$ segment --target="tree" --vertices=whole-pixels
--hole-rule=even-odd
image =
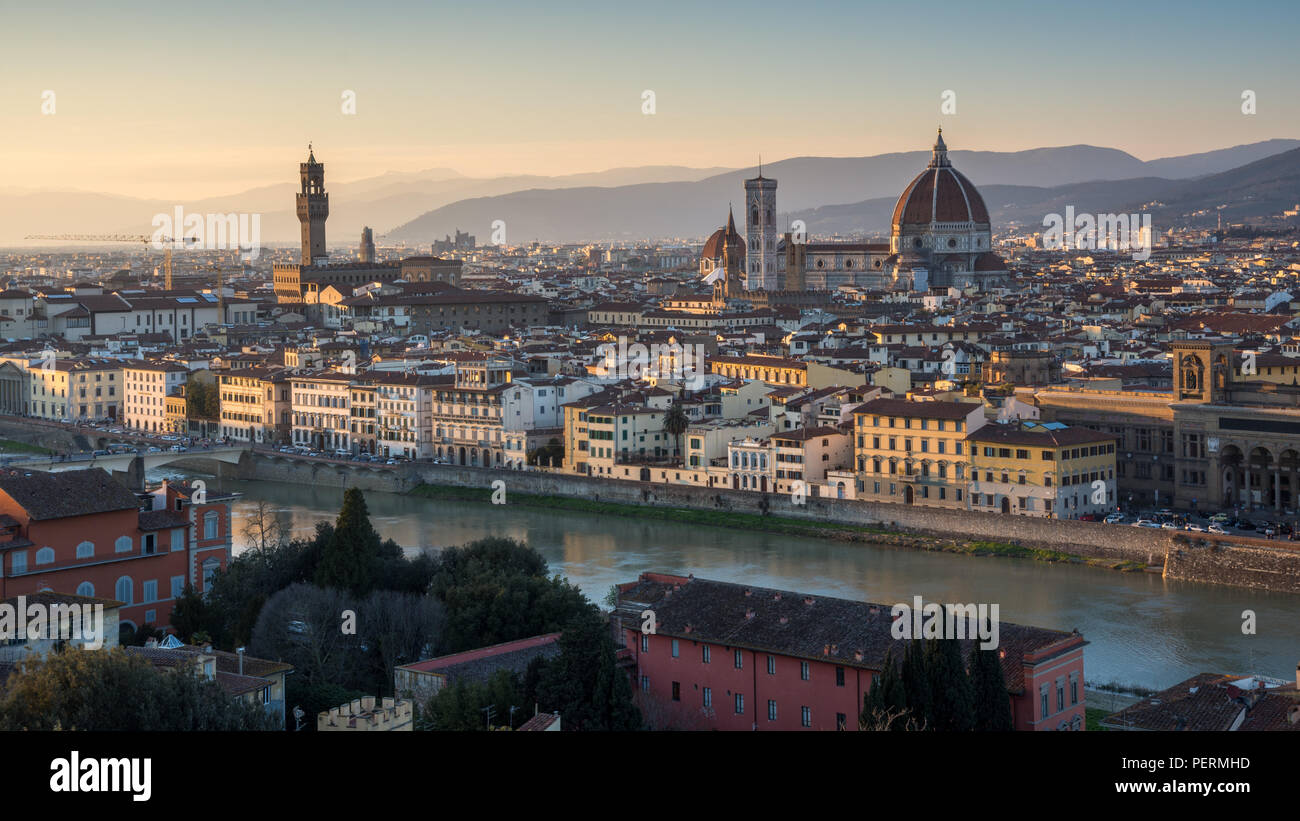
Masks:
[[[933,730],[944,732],[964,732],[974,729],[974,700],[970,682],[965,669],[959,642],[955,639],[935,638],[926,641],[925,660],[932,698],[929,722]]]
[[[386,548],[370,521],[363,493],[353,486],[345,492],[342,506],[330,539],[326,544],[315,577],[316,584],[325,587],[336,587],[360,596],[367,594],[373,587],[379,564]]]
[[[580,590],[559,576],[548,577],[548,564],[539,553],[523,544],[509,538],[488,538],[461,547],[444,549],[437,558],[428,591],[446,606],[447,621],[443,653],[452,653],[557,631],[572,619],[590,608]]]
[[[360,647],[362,642],[357,633],[344,633],[345,611],[357,612],[357,605],[351,594],[336,588],[323,588],[299,582],[271,596],[261,609],[248,650],[253,656],[282,660],[295,666],[295,675],[312,685],[328,682],[362,690],[370,684]]]
[[[188,664],[172,669],[157,669],[142,656],[130,654],[123,648],[104,650],[71,649],[31,659],[11,675],[0,699],[0,730],[166,731],[278,730],[279,718],[256,704],[228,696],[218,683],[198,676]]]
[[[663,429],[675,438],[676,444],[676,454],[680,458],[683,453],[681,446],[681,438],[691,424],[690,420],[684,411],[679,402],[674,402],[666,411],[663,421]]]
[[[421,716],[421,729],[444,731],[483,731],[488,729],[489,720],[487,708],[491,708],[491,726],[496,727],[512,725],[511,707],[515,707],[517,712],[524,707],[519,679],[508,670],[498,670],[485,681],[454,682],[441,690],[429,700]]]
[[[908,704],[897,657],[892,647],[887,653],[881,672],[870,688],[864,699],[864,705],[861,721],[864,724],[878,725],[882,716],[908,715]],[[905,721],[898,725],[897,729],[902,729]]]
[[[982,649],[975,644],[970,655],[970,674],[974,716],[974,730],[994,733],[1014,730],[1009,698],[998,651]]]
[[[633,700],[628,676],[616,664],[616,649],[606,618],[592,606],[567,625],[559,639],[560,655],[544,663],[538,688],[538,699],[544,709],[560,713],[564,731],[621,731],[642,729],[642,717]]]
[[[901,671],[902,688],[906,696],[907,708],[917,723],[933,727],[932,690],[925,662],[925,654],[922,640],[914,637],[906,646]]]
[[[433,657],[441,639],[445,622],[445,612],[441,603],[429,596],[383,590],[375,590],[363,601],[357,613],[358,631],[369,658],[370,691],[392,690],[394,667]]]
[[[274,547],[281,547],[287,539],[287,527],[275,507],[264,499],[259,499],[247,517],[241,533],[249,550],[260,552],[264,552]]]

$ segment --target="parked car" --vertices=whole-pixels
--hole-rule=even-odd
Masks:
[[[1206,530],[1210,533],[1217,535],[1227,535],[1227,530],[1218,523],[1211,523]]]
[[[1179,529],[1178,525],[1171,521],[1167,521],[1160,525],[1161,529],[1171,530],[1175,530]]]
[[[1114,513],[1107,516],[1104,521],[1109,524],[1118,524],[1124,522],[1124,516],[1118,513]]]
[[[1184,526],[1186,531],[1199,532],[1206,532],[1206,528],[1198,524],[1192,523],[1188,523]]]
[[[1143,518],[1136,521],[1130,526],[1137,527],[1159,528],[1161,526],[1152,520]]]

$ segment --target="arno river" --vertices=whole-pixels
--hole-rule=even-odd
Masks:
[[[1255,673],[1291,679],[1300,660],[1300,596],[1163,580],[1157,575],[997,558],[982,558],[644,520],[475,503],[436,501],[372,492],[365,495],[373,523],[383,537],[392,538],[410,551],[456,545],[491,535],[524,540],[544,555],[552,569],[579,586],[592,601],[601,602],[612,584],[634,580],[641,571],[659,571],[890,604],[922,596],[928,601],[1000,604],[1000,620],[1064,630],[1079,629],[1090,643],[1085,653],[1085,674],[1090,683],[1116,682],[1162,689],[1198,672]],[[342,489],[263,482],[217,481],[203,476],[211,486],[244,494],[234,505],[236,555],[243,551],[242,527],[255,500],[269,501],[296,535],[309,535],[319,519],[334,520],[341,500]],[[1241,614],[1249,608],[1257,614],[1257,635],[1242,635]]]

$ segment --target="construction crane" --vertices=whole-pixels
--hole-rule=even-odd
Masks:
[[[108,234],[35,234],[24,237],[29,240],[43,240],[89,242],[139,242],[144,245],[146,256],[150,245],[157,241],[165,244],[164,255],[164,288],[170,291],[173,286],[172,251],[174,247],[182,246],[198,242],[197,238],[187,237],[178,239],[170,237],[160,237],[156,239],[150,235]]]

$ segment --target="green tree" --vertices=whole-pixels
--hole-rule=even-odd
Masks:
[[[325,587],[335,587],[362,597],[373,589],[379,566],[387,548],[370,521],[363,493],[355,486],[345,492],[342,506],[330,539],[326,544],[315,577],[316,584]]]
[[[491,707],[491,727],[501,727],[519,723],[525,714],[520,682],[509,670],[498,670],[484,682],[456,682],[445,687],[428,702],[422,714],[420,723],[421,729],[444,731],[483,731],[488,729],[488,708]],[[515,708],[515,719],[511,715],[511,707]]]
[[[923,641],[918,637],[909,641],[905,650],[901,671],[902,686],[906,697],[906,706],[911,715],[920,725],[933,729],[933,701],[931,685],[926,667]]]
[[[861,721],[864,725],[875,726],[881,721],[881,717],[907,711],[907,698],[904,689],[900,667],[892,647],[886,654],[881,672],[864,697],[864,705]],[[890,724],[891,728],[902,729],[906,722],[897,722],[896,725]]]
[[[982,649],[976,644],[972,649],[969,663],[974,715],[974,729],[978,731],[1001,732],[1013,730],[1013,720],[1003,671],[998,651]]]
[[[616,665],[616,648],[606,618],[592,605],[565,628],[559,640],[561,654],[543,664],[538,689],[538,699],[543,709],[560,713],[563,729],[567,731],[624,731],[641,729],[643,724],[640,712],[633,701],[631,687],[627,674]]]
[[[676,455],[680,458],[683,453],[681,445],[681,438],[690,425],[690,420],[679,402],[674,402],[666,411],[663,421],[663,429],[675,438],[676,446]]]
[[[964,732],[974,729],[974,702],[970,680],[966,672],[959,642],[955,639],[936,638],[927,640],[925,651],[925,664],[932,696],[931,711],[931,729],[943,732]]]
[[[26,661],[24,667],[12,673],[0,698],[0,730],[163,731],[278,730],[279,720],[259,705],[231,697],[216,682],[198,676],[190,665],[169,669],[155,668],[148,660],[123,648],[101,650],[71,649]]]

